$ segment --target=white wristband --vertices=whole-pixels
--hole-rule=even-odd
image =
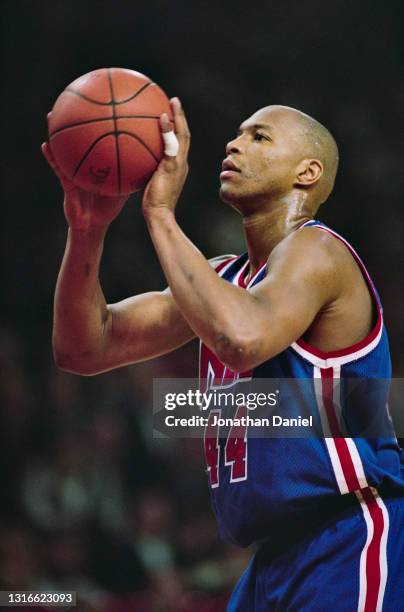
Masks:
[[[179,143],[174,131],[170,130],[172,131],[166,132],[162,132],[165,148],[165,155],[174,157],[177,155],[179,148]]]

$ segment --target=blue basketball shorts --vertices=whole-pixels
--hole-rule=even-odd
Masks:
[[[381,499],[374,490],[369,489],[357,493],[359,505],[326,526],[279,555],[268,554],[268,545],[263,544],[254,556],[235,587],[227,608],[228,612],[380,612],[404,612],[404,499]]]

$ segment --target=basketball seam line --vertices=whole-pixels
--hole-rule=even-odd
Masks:
[[[55,130],[49,134],[49,138],[51,138],[55,135],[67,129],[77,127],[81,125],[110,120],[113,118],[109,116],[107,117],[97,118],[88,120],[80,121],[60,127]],[[115,119],[159,119],[159,115],[121,115],[123,116],[118,115]]]
[[[109,102],[101,102],[93,99],[69,87],[68,87],[63,91],[71,93],[79,97],[96,105],[106,106],[110,106],[113,104],[112,100]],[[124,104],[132,100],[142,93],[145,89],[153,83],[152,81],[149,81],[140,88],[134,94],[127,98],[121,101],[115,102],[115,105],[119,105]]]
[[[118,135],[123,134],[127,135],[137,140],[146,149],[156,162],[158,165],[159,161],[159,160],[150,147],[137,135],[133,133],[126,131],[120,131],[119,130]]]
[[[97,138],[90,146],[85,153],[77,166],[75,170],[72,178],[74,178],[85,160],[88,156],[91,151],[98,142],[104,138],[111,135],[115,135],[115,131],[111,131],[104,134]],[[117,135],[123,134],[127,135],[135,139],[144,146],[144,147],[158,164],[159,160],[158,159],[153,152],[146,144],[142,139],[135,134],[125,131],[120,131]]]
[[[114,135],[114,131],[103,134],[93,141],[84,154],[77,166],[75,170],[72,178],[74,178],[80,169],[85,160],[88,156],[97,143],[104,138],[110,135]]]
[[[114,126],[114,133],[116,153],[117,172],[118,184],[118,195],[122,194],[121,193],[121,178],[120,161],[120,157],[119,144],[117,135],[118,133],[117,128],[117,124],[115,112],[115,104],[113,86],[112,77],[110,69],[108,69],[107,72],[110,90],[111,99],[112,103],[112,110]]]

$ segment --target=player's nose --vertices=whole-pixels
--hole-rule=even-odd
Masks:
[[[241,152],[241,136],[237,136],[236,138],[227,143],[226,148],[226,154],[228,155]]]

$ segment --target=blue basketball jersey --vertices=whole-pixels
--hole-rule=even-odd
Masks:
[[[281,353],[249,372],[241,373],[232,372],[205,346],[201,344],[200,377],[211,388],[222,388],[245,378],[310,379],[314,393],[308,407],[314,420],[319,423],[324,436],[316,438],[252,438],[240,429],[237,444],[225,439],[214,429],[210,415],[205,436],[205,447],[213,508],[222,537],[244,547],[253,542],[264,541],[275,551],[283,551],[301,539],[306,534],[355,507],[362,512],[367,528],[367,535],[361,557],[361,572],[377,582],[379,594],[384,590],[386,578],[386,552],[389,524],[388,514],[383,498],[404,497],[404,457],[394,436],[379,438],[360,438],[354,436],[359,411],[362,419],[387,418],[388,384],[380,386],[370,406],[363,406],[363,393],[348,394],[348,402],[339,396],[342,384],[356,378],[388,381],[392,375],[388,341],[380,299],[361,259],[345,239],[319,221],[309,221],[301,227],[314,227],[331,234],[346,245],[362,272],[374,301],[377,316],[372,330],[365,339],[348,348],[325,353],[299,339]],[[220,263],[216,272],[224,279],[247,290],[262,281],[271,272],[264,263],[246,285],[245,278],[249,268],[248,253]],[[301,399],[297,396],[291,400],[298,410]],[[245,408],[240,407],[237,417],[245,413]]]

